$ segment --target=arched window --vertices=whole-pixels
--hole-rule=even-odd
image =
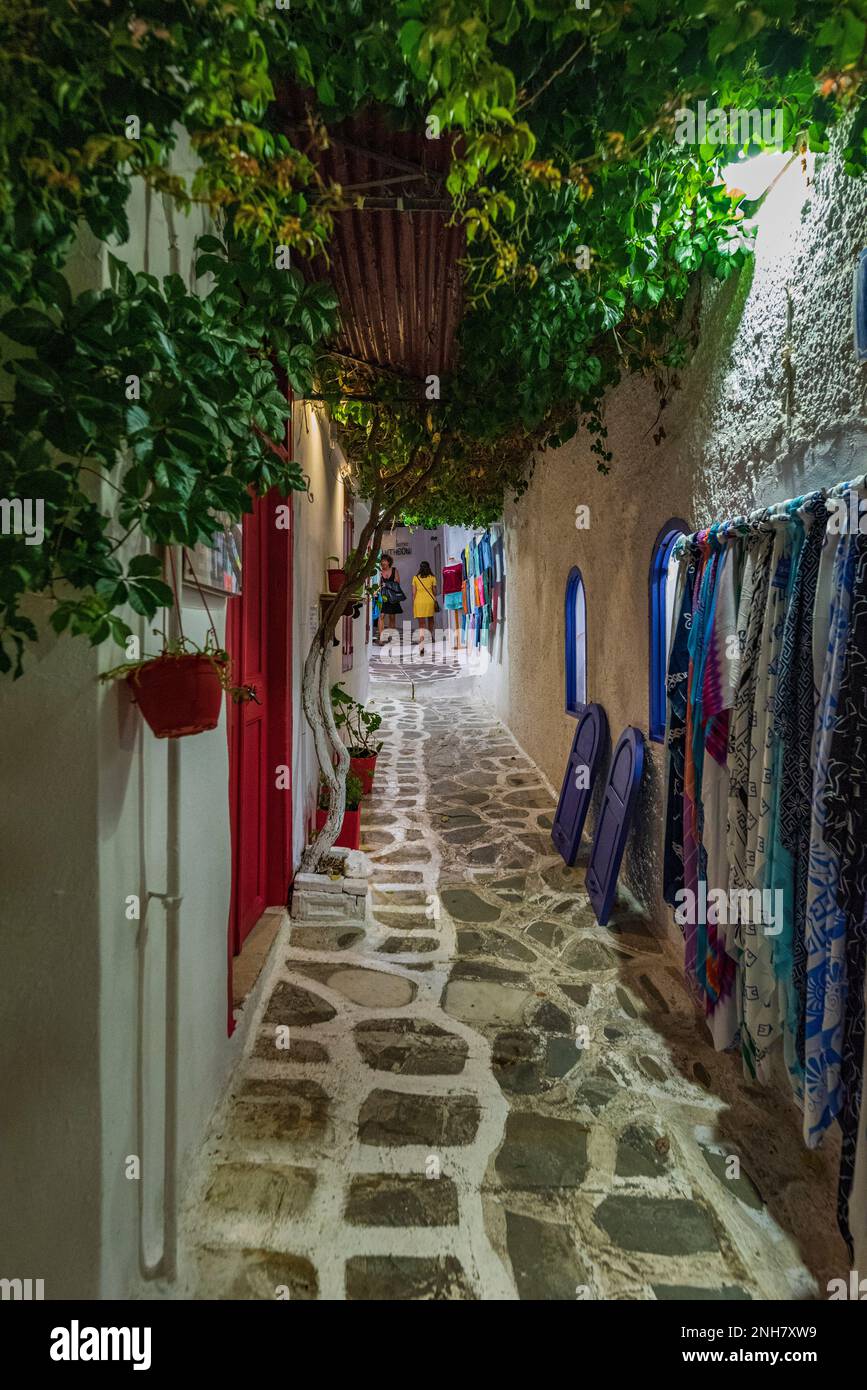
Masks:
[[[650,691],[649,734],[652,741],[663,742],[665,735],[666,713],[666,680],[677,576],[677,563],[673,557],[674,546],[679,536],[689,533],[687,523],[678,518],[672,518],[661,528],[654,545],[649,578],[650,653],[649,669]]]
[[[579,568],[573,567],[568,576],[565,601],[565,660],[566,682],[566,712],[577,717],[581,714],[587,702],[586,649],[586,597],[584,584]]]

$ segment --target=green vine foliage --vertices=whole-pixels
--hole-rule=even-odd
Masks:
[[[682,305],[698,275],[727,279],[751,254],[742,193],[722,186],[720,169],[759,146],[744,137],[726,145],[677,143],[678,110],[704,100],[715,107],[780,111],[784,149],[827,151],[831,127],[846,119],[845,169],[860,178],[867,164],[867,0],[426,0],[292,0],[285,6],[252,0],[0,0],[0,291],[6,340],[0,497],[43,496],[48,514],[44,546],[0,535],[0,667],[19,671],[23,644],[35,636],[26,596],[46,596],[56,625],[98,641],[126,633],[116,609],[126,602],[148,617],[169,598],[150,554],[120,564],[127,532],[158,542],[204,540],[217,510],[239,516],[256,488],[300,486],[302,479],[285,450],[285,379],[304,394],[314,377],[342,427],[363,494],[386,453],[393,477],[415,457],[424,480],[405,505],[404,519],[429,525],[493,520],[505,495],[522,495],[539,452],[585,428],[600,468],[612,467],[604,420],[604,393],[626,372],[647,371],[655,382],[673,383],[691,350]],[[316,159],[331,124],[374,103],[394,122],[452,142],[448,190],[466,233],[465,302],[456,367],[436,403],[412,399],[386,379],[374,405],[347,402],[345,380],[323,352],[336,317],[334,293],[274,264],[278,245],[306,257],[325,251],[342,192],[322,182]],[[215,217],[221,236],[201,243],[199,295],[171,276],[163,284],[115,265],[111,288],[72,300],[61,272],[81,223],[117,249],[128,236],[126,208],[136,179],[183,211],[202,203]],[[279,98],[285,83],[306,90],[310,132],[283,130]],[[191,176],[178,175],[172,155],[183,128],[199,161]],[[139,399],[126,395],[132,374],[142,381]]]
[[[311,388],[315,349],[335,323],[336,296],[328,285],[307,285],[297,269],[278,268],[275,246],[306,254],[324,249],[330,215],[304,195],[316,176],[310,161],[264,122],[274,95],[266,40],[271,27],[285,22],[275,11],[264,24],[251,0],[228,3],[122,4],[100,0],[50,0],[40,6],[5,0],[0,11],[0,72],[6,97],[0,121],[0,291],[8,306],[0,318],[5,343],[0,410],[0,497],[39,500],[44,509],[44,544],[15,533],[0,535],[0,670],[21,674],[25,645],[39,634],[30,594],[44,598],[54,630],[123,642],[130,631],[117,610],[126,604],[148,619],[172,599],[159,558],[147,551],[124,561],[130,535],[161,544],[210,542],[219,512],[236,520],[252,507],[252,494],[276,486],[285,493],[306,484],[287,450],[287,384],[302,395]],[[135,274],[113,255],[110,287],[73,296],[62,270],[82,221],[98,237],[120,246],[129,236],[127,208],[135,179],[184,212],[200,202],[221,222],[223,235],[199,238],[198,294],[179,278]],[[186,130],[199,161],[189,179],[172,172],[172,158],[180,129]]]

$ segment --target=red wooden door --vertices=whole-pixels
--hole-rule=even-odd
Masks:
[[[353,665],[353,620],[351,616],[352,608],[343,619],[342,634],[342,653],[341,672],[345,673],[351,670]],[[345,504],[343,530],[343,557],[345,561],[353,547],[354,533],[354,518],[351,504]]]
[[[245,516],[243,525],[242,596],[231,600],[226,639],[233,663],[233,684],[253,687],[259,702],[251,700],[230,707],[230,786],[233,856],[231,926],[232,953],[236,955],[267,905],[266,896],[267,804],[268,795],[267,764],[269,704],[267,685],[267,648],[266,637],[267,547],[263,533],[267,505],[257,499],[253,513]]]
[[[241,596],[228,600],[226,645],[233,663],[233,684],[253,686],[259,700],[230,705],[228,718],[230,767],[229,793],[232,845],[232,885],[228,937],[229,977],[229,1033],[233,1032],[232,961],[266,907],[286,904],[292,868],[292,623],[293,503],[273,492],[255,502],[253,513],[244,517]]]

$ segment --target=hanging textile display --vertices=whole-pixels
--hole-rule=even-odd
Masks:
[[[839,1228],[853,1249],[851,1203],[867,1161],[867,1126],[862,1121],[867,955],[867,538],[857,531],[859,480],[713,526],[681,539],[667,668],[663,894],[683,932],[685,977],[718,1049],[738,1051],[747,1079],[768,1083],[775,1055],[782,1057],[803,1116],[804,1142],[814,1148],[836,1120],[843,1135],[838,1207]]]
[[[470,541],[461,553],[461,603],[463,635],[468,644],[477,647],[489,645],[494,599],[494,554],[488,531]]]

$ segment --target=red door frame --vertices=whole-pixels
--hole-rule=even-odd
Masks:
[[[273,491],[254,503],[254,513],[244,517],[241,596],[229,599],[226,628],[226,646],[233,659],[233,679],[236,684],[254,683],[261,705],[228,703],[229,771],[232,883],[228,930],[228,1033],[234,1030],[232,976],[232,961],[266,907],[286,904],[292,868],[292,594],[294,523],[294,504]],[[258,645],[261,652],[261,671],[247,670],[247,661],[258,644],[247,641],[246,622],[259,622]],[[249,823],[258,823],[259,832],[251,843]],[[251,894],[248,888],[252,879],[262,890]],[[253,724],[258,724],[259,739],[251,737]]]

